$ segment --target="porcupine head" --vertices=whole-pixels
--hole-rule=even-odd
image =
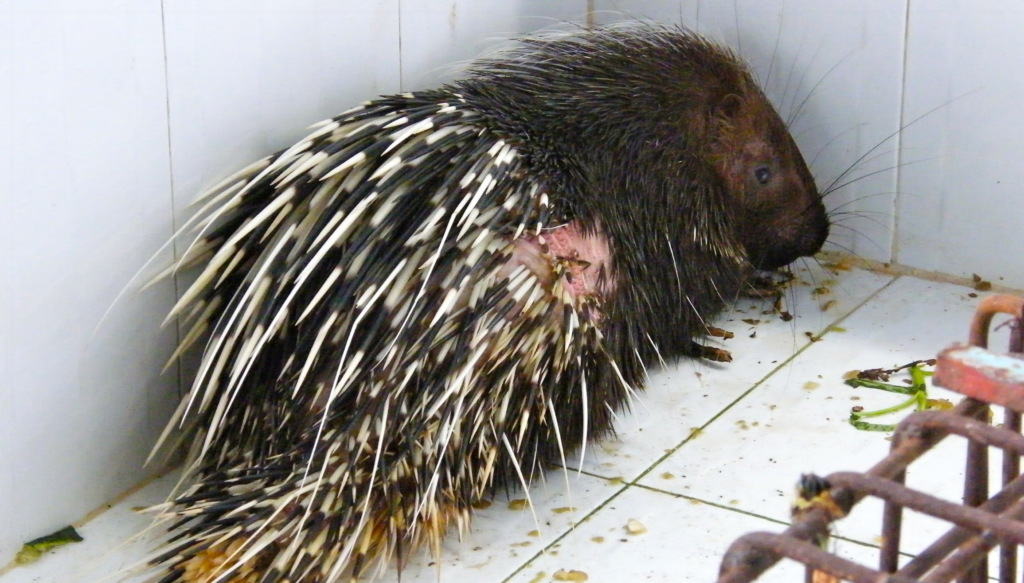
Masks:
[[[605,335],[627,364],[626,352],[638,351],[645,363],[668,356],[708,354],[692,341],[707,331],[707,320],[737,295],[755,270],[773,270],[819,251],[829,233],[829,220],[812,175],[786,126],[746,66],[731,52],[687,31],[652,27],[635,36],[601,32],[558,41],[526,41],[536,53],[527,58],[489,61],[458,88],[500,127],[513,137],[539,173],[545,177],[561,211],[580,236],[562,245],[588,263],[610,268],[612,283],[607,286]]]
[[[479,62],[463,79],[439,90],[381,98],[327,120],[296,146],[258,162],[210,191],[210,230],[180,260],[206,266],[174,311],[191,306],[196,330],[212,329],[196,382],[176,415],[200,426],[195,448],[195,486],[163,508],[181,531],[164,558],[170,581],[259,580],[261,571],[293,581],[322,583],[424,543],[437,549],[449,523],[463,529],[475,501],[530,480],[547,464],[612,431],[614,411],[626,406],[630,391],[642,385],[646,368],[662,359],[691,354],[709,319],[740,291],[754,271],[775,269],[819,249],[828,235],[828,218],[808,169],[787,129],[744,65],[732,54],[685,30],[647,26],[627,30],[605,29],[527,40],[498,59]]]

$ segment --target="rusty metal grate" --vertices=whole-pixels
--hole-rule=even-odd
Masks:
[[[721,563],[718,583],[751,582],[784,557],[806,565],[806,582],[843,580],[858,583],[941,583],[955,580],[961,583],[981,583],[989,578],[987,555],[999,546],[999,582],[1010,583],[1017,580],[1017,545],[1024,545],[1024,477],[1020,472],[1020,457],[1024,455],[1024,437],[1021,433],[1021,414],[1024,403],[1024,298],[995,294],[980,303],[971,326],[970,346],[956,345],[940,353],[933,382],[966,396],[953,410],[915,412],[897,426],[889,455],[865,473],[837,472],[823,479],[823,495],[794,515],[793,523],[783,534],[758,532],[742,536],[731,545]],[[884,500],[882,539],[877,570],[828,553],[819,543],[828,539],[831,523],[845,516],[858,502],[869,495]],[[951,434],[968,441],[963,502],[962,506],[904,486],[907,470],[911,463]],[[906,508],[950,522],[951,529],[899,569],[902,514]],[[1012,315],[1009,354],[988,352],[988,333],[993,317],[999,313]],[[989,498],[989,448],[1002,449],[1002,490]],[[1006,416],[999,428],[990,424],[990,404],[1004,406]]]

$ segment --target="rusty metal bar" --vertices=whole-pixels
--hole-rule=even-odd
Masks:
[[[902,522],[902,507],[886,499],[883,509],[882,542],[879,557],[879,571],[889,573],[896,572],[899,564],[899,551],[901,542]],[[893,481],[899,484],[905,484],[906,476],[905,469],[894,476]],[[893,447],[896,448],[896,442],[894,437]]]
[[[776,561],[782,558],[787,558],[797,561],[815,569],[824,570],[831,574],[851,583],[918,583],[917,579],[911,579],[898,574],[891,574],[880,577],[876,571],[827,552],[812,544],[782,534],[763,532],[745,534],[735,541],[730,549],[734,548],[746,554],[777,557]],[[731,576],[732,572],[724,572],[725,577]],[[720,582],[727,579],[719,578]]]
[[[1001,294],[997,294],[985,298],[980,301],[971,324],[969,341],[971,345],[983,348],[988,348],[988,333],[993,317],[1000,313],[1010,315],[1019,321],[1024,313],[1024,298]]]
[[[975,536],[977,532],[967,528],[956,526],[943,535],[904,566],[898,573],[911,577],[919,577],[925,574],[939,562],[951,554],[956,547],[963,544]],[[1024,498],[1024,477],[1019,476],[979,508],[995,513],[1001,513],[1018,501]]]
[[[942,426],[914,426],[908,419],[897,427],[896,435],[900,435],[900,444],[886,457],[868,471],[867,475],[889,479],[903,471],[908,465],[933,447],[949,434]],[[743,583],[752,581],[776,564],[783,557],[761,548],[754,549],[737,547],[737,541],[732,544],[723,558],[720,574],[719,583]],[[815,508],[810,510],[781,535],[804,541],[815,540],[828,535],[832,516],[823,509]],[[832,495],[840,509],[847,512],[868,494],[844,488],[834,488]],[[963,416],[974,417],[983,414],[987,406],[972,399],[965,399],[956,405],[949,413]]]
[[[972,567],[981,564],[987,565],[988,552],[1000,543],[999,539],[990,530],[981,534],[973,536],[957,548],[955,553],[947,560],[938,566],[923,579],[921,583],[946,583],[959,574],[966,571]],[[1024,517],[1024,501],[1019,501],[1006,512],[1001,515],[1005,518],[1019,520]],[[971,570],[972,574],[977,571]]]
[[[1017,577],[1017,546],[1024,543],[1024,477],[1020,472],[1020,459],[1024,454],[1024,438],[1021,434],[1024,388],[1024,298],[993,296],[981,301],[971,325],[971,342],[975,348],[953,347],[940,354],[934,382],[968,396],[951,411],[915,413],[898,425],[889,455],[864,474],[841,472],[829,475],[831,504],[812,505],[794,516],[794,523],[782,534],[754,533],[737,540],[723,558],[719,583],[736,583],[751,581],[784,557],[804,563],[809,582],[818,572],[856,583],[947,583],[957,577],[960,583],[983,583],[987,580],[988,552],[1000,546],[999,582],[1012,583]],[[829,526],[868,494],[885,500],[880,572],[831,555],[812,543],[828,539]],[[951,433],[968,439],[968,455],[964,486],[964,505],[958,505],[905,487],[907,466]],[[955,526],[898,570],[903,507],[946,520]],[[976,348],[987,347],[992,318],[1000,312],[1013,316],[1009,355],[1000,355]],[[989,498],[988,461],[990,446],[1002,450],[1001,491]],[[991,427],[988,403],[1006,406],[1003,427]]]
[[[1024,545],[1024,523],[988,513],[977,507],[959,505],[906,487],[889,480],[854,472],[837,472],[829,475],[826,479],[834,485],[844,487],[889,500],[908,508],[969,528],[979,531],[991,530],[1005,539]]]
[[[979,506],[988,498],[988,475],[989,469],[987,445],[970,439],[967,445],[967,457],[965,470],[963,504],[959,508],[963,510]],[[986,561],[971,567],[958,579],[958,583],[986,583],[988,576],[988,566]],[[987,522],[991,523],[994,517],[980,510],[978,528]],[[1020,527],[1021,534],[1024,535],[1024,525],[1017,523]]]
[[[1006,451],[1012,452],[1018,456],[1024,456],[1024,435],[1012,433],[1003,428],[995,427],[982,422],[978,419],[950,415],[944,412],[936,411],[921,411],[908,416],[898,427],[897,432],[903,427],[905,432],[925,431],[939,428],[947,434],[953,434],[961,436],[971,441],[980,443]]]
[[[1000,545],[999,558],[999,575],[1000,581],[1012,582],[1017,580],[1017,560],[1018,546],[1011,543],[1004,542]],[[1020,474],[1020,456],[1011,453],[1004,449],[1002,453],[1002,476],[1003,490],[1007,489],[1008,485],[1018,478]],[[1019,354],[1024,352],[1024,326],[1021,319],[1024,315],[1024,305],[1021,305],[1018,314],[1018,318],[1012,321],[1009,345],[1009,352]],[[1004,428],[1016,434],[1021,434],[1021,413],[1008,408],[1004,412]]]

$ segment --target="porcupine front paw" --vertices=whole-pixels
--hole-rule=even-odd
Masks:
[[[727,350],[703,345],[694,341],[690,345],[687,351],[687,356],[697,358],[701,358],[716,362],[731,362],[732,358],[731,353]]]

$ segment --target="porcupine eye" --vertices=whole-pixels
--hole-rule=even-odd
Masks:
[[[771,170],[764,166],[759,166],[754,171],[754,175],[760,185],[766,185],[770,180],[772,176]]]

